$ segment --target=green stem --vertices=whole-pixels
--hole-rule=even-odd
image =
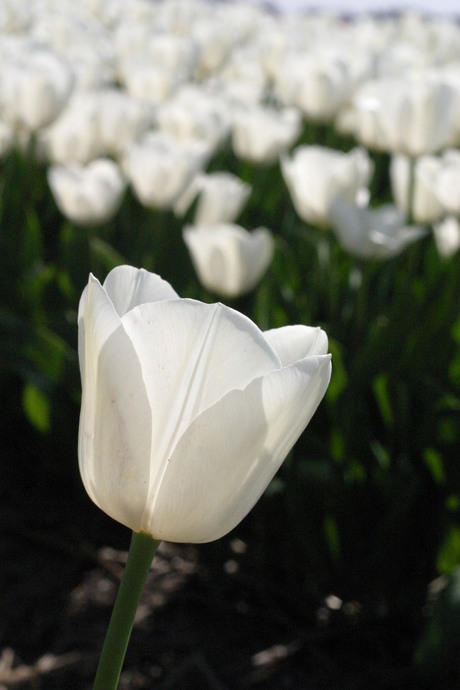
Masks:
[[[413,220],[414,203],[415,189],[416,161],[412,156],[409,160],[409,169],[408,192],[408,201],[407,224],[412,226]]]
[[[93,686],[93,690],[115,690],[118,683],[137,608],[141,593],[154,556],[160,542],[154,540],[149,534],[133,532],[132,539],[125,570],[116,599],[107,632]]]

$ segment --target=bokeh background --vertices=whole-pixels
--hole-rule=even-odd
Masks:
[[[415,11],[374,16],[352,4],[339,6],[343,13],[299,12],[299,3],[258,4],[135,0],[0,2],[0,493],[0,687],[89,689],[131,536],[92,505],[81,485],[76,458],[80,391],[77,345],[78,301],[91,271],[102,281],[114,266],[126,263],[160,273],[184,297],[224,302],[248,315],[262,330],[295,323],[321,326],[328,335],[334,370],[324,402],[257,506],[233,533],[216,543],[200,546],[163,544],[147,581],[120,688],[296,688],[458,688],[460,639],[460,265],[460,26],[438,1],[435,15]]]

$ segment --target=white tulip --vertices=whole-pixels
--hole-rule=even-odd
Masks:
[[[432,223],[442,218],[444,214],[443,208],[436,195],[437,180],[441,171],[441,160],[434,156],[422,156],[414,160],[402,155],[392,156],[390,167],[390,178],[393,197],[398,207],[406,214],[410,211],[413,220],[417,223]]]
[[[357,113],[355,134],[360,141],[371,148],[408,155],[413,157],[436,152],[451,143],[455,133],[457,96],[452,85],[427,75],[422,77],[382,79],[367,83],[355,96],[354,105]]]
[[[19,2],[16,0],[4,0],[0,6],[0,31],[2,37],[6,34],[25,32],[27,31],[32,21],[32,9],[28,2]]]
[[[226,139],[230,132],[231,122],[225,101],[220,97],[211,95],[198,87],[189,86],[183,88],[171,99],[158,107],[156,114],[156,121],[159,129],[170,134],[180,140],[200,140],[207,141],[214,152]]]
[[[146,132],[152,123],[152,116],[145,104],[137,102],[125,92],[117,89],[107,89],[96,93],[97,107],[97,117],[101,146],[105,154],[117,157],[123,154],[133,142]]]
[[[58,7],[48,8],[43,8],[38,12],[34,26],[34,36],[39,41],[49,46],[58,53],[65,56],[72,68],[76,78],[75,88],[81,90],[96,89],[109,84],[113,84],[116,79],[115,64],[115,54],[110,33],[94,18],[89,15],[80,13],[71,4],[62,2]]]
[[[155,132],[147,135],[128,149],[124,167],[133,187],[135,193],[141,203],[148,208],[167,209],[171,208],[197,172],[202,169],[207,162],[209,155],[209,146],[204,142],[181,142],[161,132]]]
[[[433,230],[436,245],[439,253],[442,257],[447,259],[454,255],[460,248],[460,224],[458,218],[451,216],[449,216],[440,222],[434,225]]]
[[[440,169],[435,181],[434,192],[438,201],[446,213],[458,216],[460,216],[460,150],[447,150],[440,159]]]
[[[353,85],[353,80],[350,69],[346,63],[339,55],[332,53],[320,53],[316,54],[310,53],[297,53],[287,56],[280,66],[276,74],[275,84],[284,104],[298,107],[308,119],[327,122],[335,115],[350,93]]]
[[[248,108],[239,108],[234,113],[232,133],[232,144],[235,154],[243,159],[256,163],[274,163],[299,137],[301,129],[301,119],[300,112],[295,109],[286,109],[282,110],[261,106],[246,107]]]
[[[102,285],[92,275],[82,295],[79,310],[79,354],[82,384],[82,400],[79,437],[79,464],[83,483],[91,499],[106,513],[135,532],[144,532],[159,540],[200,543],[218,539],[236,526],[256,503],[315,412],[327,388],[332,368],[324,331],[300,325],[262,332],[245,316],[220,304],[208,304],[179,298],[171,286],[156,275],[124,265],[113,270]]]
[[[220,21],[219,17],[210,14],[195,20],[189,28],[193,41],[198,45],[199,53],[196,69],[197,77],[201,78],[216,71],[224,62],[230,53],[237,40],[236,32],[232,30],[234,28]]]
[[[195,269],[202,284],[209,290],[223,297],[234,298],[245,294],[253,289],[266,271],[272,259],[274,248],[274,243],[272,235],[266,228],[259,228],[250,232],[237,225],[228,224],[206,226],[189,226],[184,229],[183,234],[184,240],[190,252]]]
[[[363,208],[343,201],[336,201],[331,207],[329,215],[332,226],[339,242],[346,251],[355,256],[362,258],[388,259],[402,252],[406,246],[426,235],[426,229],[415,226],[406,226],[405,216],[396,206],[389,204],[376,209]]]
[[[161,9],[165,7],[166,3],[158,3],[155,8],[155,19],[146,17],[135,17],[132,2],[127,4],[125,17],[115,28],[112,35],[117,61],[121,71],[125,72],[126,66],[133,62],[141,62],[153,65],[164,73],[176,74],[183,73],[185,78],[190,79],[198,59],[198,47],[189,34],[189,30],[177,32],[166,26],[162,27],[158,20]],[[151,5],[146,3],[146,9]]]
[[[160,67],[143,58],[144,59],[131,60],[122,66],[121,71],[121,81],[125,88],[131,98],[156,106],[170,98],[180,85],[184,83],[186,75],[180,72],[172,72],[164,67]]]
[[[285,156],[281,157],[281,167],[283,176],[290,193],[293,204],[300,218],[308,223],[324,226],[329,226],[328,213],[332,203],[339,199],[356,204],[366,193],[373,170],[372,162],[364,148],[356,148],[347,153],[319,146],[301,146],[294,150],[292,158]]]
[[[194,216],[194,225],[226,223],[231,223],[236,219],[243,207],[251,191],[251,186],[229,172],[215,172],[208,174],[198,174],[177,201],[174,207],[176,215],[184,215],[197,196],[198,198]]]
[[[65,60],[60,56],[45,48],[30,47],[22,53],[2,60],[2,70],[0,76],[0,105],[4,119],[12,125],[30,132],[34,132],[54,121],[67,102],[74,86],[74,74]]]
[[[118,210],[126,184],[118,166],[112,161],[108,159],[98,159],[85,166],[78,164],[71,164],[67,166],[49,166],[48,171],[48,181],[57,205],[61,212],[72,221],[79,225],[99,224],[107,221],[113,217]]]
[[[48,128],[40,133],[39,140],[39,146],[43,156],[54,163],[65,165],[69,163],[75,163],[84,164],[104,154],[100,134],[99,117],[96,97],[93,92],[81,92],[74,96],[58,119]]]

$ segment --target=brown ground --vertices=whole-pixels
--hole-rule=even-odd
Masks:
[[[319,607],[309,620],[296,614],[295,600],[266,582],[254,581],[244,573],[245,544],[234,537],[228,541],[229,556],[220,577],[213,576],[201,561],[199,551],[193,547],[162,544],[156,557],[142,597],[120,684],[120,690],[156,689],[169,690],[321,689],[330,690],[382,688],[400,690],[420,687],[409,664],[408,640],[404,633],[395,640],[389,622],[363,621],[352,607],[340,612],[326,606]],[[2,632],[10,637],[0,656],[0,688],[89,690],[113,601],[127,555],[126,548],[100,547],[77,541],[63,531],[29,532],[17,524],[1,542],[2,562],[0,603]],[[127,536],[115,528],[107,540],[117,538],[121,541]]]
[[[296,592],[283,590],[269,577],[251,575],[251,542],[244,537],[244,524],[237,532],[220,542],[218,554],[206,547],[160,545],[141,600],[120,683],[120,690],[398,690],[428,688],[419,682],[410,663],[416,636],[406,621],[369,618],[353,601],[336,610],[334,601],[301,603]],[[91,504],[82,490],[74,458],[66,465],[48,455],[48,444],[5,423],[0,458],[0,690],[90,690],[117,587],[126,561],[130,534]],[[432,686],[433,690],[448,690],[445,683]]]

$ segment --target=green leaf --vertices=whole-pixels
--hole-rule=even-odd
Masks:
[[[443,542],[438,553],[437,562],[437,568],[440,573],[450,573],[460,562],[460,528],[455,525],[451,525],[448,530]]]
[[[431,448],[426,448],[423,454],[423,458],[435,482],[440,485],[445,484],[445,476],[442,458],[440,454],[435,450]]]
[[[332,355],[332,365],[333,367],[331,379],[326,395],[328,400],[332,403],[336,401],[347,386],[348,378],[343,359],[342,352],[342,346],[338,341],[330,338],[329,341],[329,350]]]
[[[372,385],[375,398],[383,420],[387,427],[392,427],[394,423],[394,420],[391,402],[388,389],[388,374],[382,373],[375,377]]]
[[[50,429],[51,423],[50,406],[49,401],[45,394],[37,387],[30,383],[25,385],[23,392],[23,407],[25,415],[34,427],[42,433],[47,433]]]

